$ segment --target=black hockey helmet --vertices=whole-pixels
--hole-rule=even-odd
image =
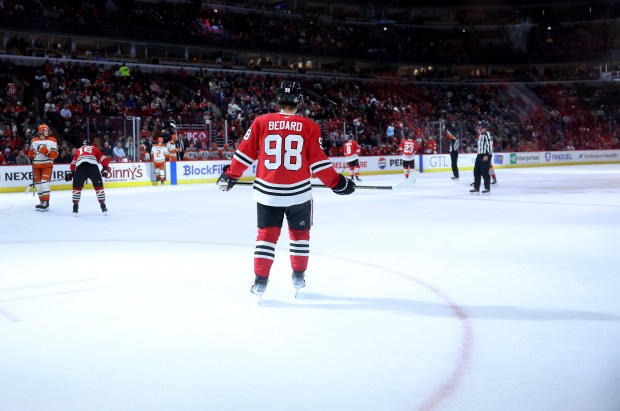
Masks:
[[[302,88],[299,82],[295,81],[286,80],[281,83],[280,87],[276,90],[276,100],[278,104],[285,105],[298,106],[302,101],[303,97],[303,93]]]
[[[82,142],[82,146],[89,146],[91,145],[89,139],[84,139]]]

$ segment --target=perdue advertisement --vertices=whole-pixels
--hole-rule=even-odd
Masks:
[[[620,163],[620,150],[604,150],[599,151],[535,152],[509,153],[494,153],[492,157],[493,164],[497,167],[523,167],[576,164]],[[224,167],[230,161],[224,160],[214,161],[189,161],[166,163],[166,184],[190,184],[215,182]],[[105,181],[106,187],[142,186],[155,185],[152,163],[110,163],[113,175]],[[0,192],[17,192],[23,190],[32,182],[32,166],[28,165],[12,166],[0,166]],[[402,161],[400,156],[366,156],[359,159],[361,172],[366,175],[379,174],[396,174],[402,172]],[[416,158],[416,167],[421,172],[433,172],[450,171],[450,157],[446,153],[436,155],[421,155]],[[69,171],[69,164],[54,164],[51,186],[57,189],[71,189],[71,184],[64,181],[65,174]],[[458,165],[461,169],[472,169],[475,161],[476,154],[459,154]],[[340,172],[347,169],[346,157],[332,157],[332,161],[336,170]],[[244,172],[244,177],[251,177],[255,175],[255,165]]]

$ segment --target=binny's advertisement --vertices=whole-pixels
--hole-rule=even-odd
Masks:
[[[528,167],[579,164],[620,163],[620,150],[603,150],[599,151],[537,152],[515,153],[493,153],[492,158],[493,165],[499,168],[506,167]],[[215,182],[223,170],[224,166],[230,163],[227,159],[214,161],[186,161],[166,163],[166,185],[209,183]],[[159,184],[155,179],[153,163],[130,163],[110,163],[112,176],[104,180],[105,187],[145,186]],[[8,165],[0,167],[0,192],[16,192],[26,189],[33,181],[32,165]],[[400,155],[359,157],[360,170],[362,174],[397,174],[402,172],[403,164],[401,156]],[[422,173],[427,172],[446,172],[451,170],[450,156],[445,153],[435,155],[418,155],[415,160],[415,168]],[[69,169],[69,164],[54,164],[51,186],[57,189],[71,189],[71,183],[65,182],[65,176]],[[474,166],[476,154],[458,154],[458,168],[464,170],[471,170]],[[348,164],[345,157],[330,158],[337,172],[348,173]],[[246,170],[243,177],[249,179],[255,175],[256,163]]]
[[[149,185],[153,180],[153,168],[151,163],[110,163],[111,177],[104,180],[104,186],[109,187]],[[26,189],[28,185],[33,183],[34,176],[31,165],[22,165],[18,166],[4,166],[0,167],[0,192],[15,192]],[[54,164],[50,183],[51,187],[59,189],[70,189],[72,183],[65,180],[66,175],[70,170],[70,164]],[[84,187],[88,188],[91,184],[88,184]]]

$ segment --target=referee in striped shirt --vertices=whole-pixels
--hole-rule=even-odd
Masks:
[[[483,194],[490,192],[490,169],[491,159],[493,152],[493,142],[492,137],[489,131],[490,123],[486,120],[480,120],[478,128],[477,153],[474,168],[474,184],[473,189],[470,190],[470,193],[479,193],[480,189],[481,177],[484,183],[484,190],[481,190]]]
[[[460,142],[455,133],[450,129],[446,129],[446,135],[449,141],[449,152],[451,160],[451,166],[453,173],[453,177],[450,178],[454,180],[459,180],[458,158],[459,152]]]

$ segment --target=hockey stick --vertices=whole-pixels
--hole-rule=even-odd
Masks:
[[[29,192],[31,188],[33,188],[37,185],[45,183],[49,183],[61,181],[66,181],[65,178],[59,178],[61,179],[49,180],[51,181],[38,182],[34,182],[30,184],[26,187],[25,193],[27,193]],[[33,190],[33,194],[34,196],[34,192]]]
[[[399,183],[391,185],[357,185],[356,183],[355,189],[365,189],[388,190],[398,190],[403,188],[409,186],[415,182],[417,174],[413,174],[410,178],[404,180]],[[253,182],[245,181],[239,181],[235,184],[240,185],[253,185]],[[314,183],[310,185],[313,187],[324,188],[328,187],[323,184]]]

